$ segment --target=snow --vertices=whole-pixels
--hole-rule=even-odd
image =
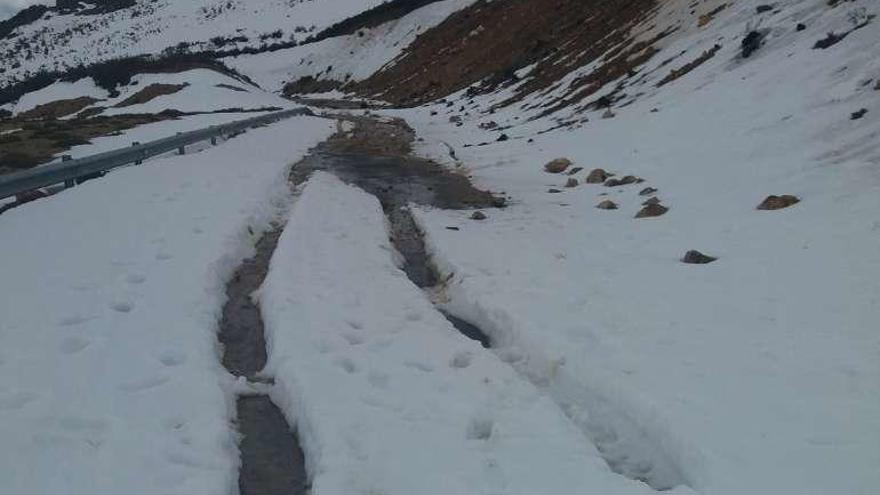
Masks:
[[[47,14],[40,22],[18,28],[13,37],[0,41],[0,52],[13,54],[2,65],[6,70],[0,77],[0,84],[46,69],[55,70],[121,57],[146,54],[158,54],[182,41],[194,44],[193,51],[216,48],[210,40],[216,37],[228,38],[243,36],[248,38],[247,42],[229,44],[219,49],[251,47],[294,39],[301,41],[331,25],[380,4],[384,0],[313,0],[305,1],[283,0],[139,0],[136,7],[101,15]],[[282,30],[282,38],[259,39],[277,30]],[[22,41],[28,42],[23,50],[15,45]],[[32,50],[26,46],[41,47]]]
[[[359,81],[367,78],[397,57],[422,33],[442,22],[451,14],[472,4],[476,0],[447,0],[422,7],[401,18],[373,28],[360,30],[358,34],[329,38],[325,40],[275,52],[253,55],[247,55],[226,59],[227,65],[247,74],[263,87],[269,90],[280,91],[286,83],[308,76],[321,80],[333,80],[341,82]]]
[[[103,99],[107,97],[107,92],[97,86],[91,78],[86,78],[73,82],[57,82],[40,90],[29,93],[21,97],[14,107],[12,112],[16,114],[30,110],[40,105],[60,100],[71,99],[82,97],[91,97],[97,99]]]
[[[252,254],[255,237],[278,215],[278,204],[287,199],[286,174],[290,164],[334,130],[331,122],[313,118],[296,118],[247,133],[203,153],[154,161],[146,165],[118,170],[102,178],[0,215],[0,399],[0,482],[6,492],[20,494],[155,494],[232,493],[236,484],[237,459],[236,438],[231,426],[233,378],[220,367],[215,331],[224,297],[224,282],[243,258]]]
[[[159,113],[165,110],[172,109],[184,112],[206,112],[232,108],[254,109],[268,107],[289,107],[293,104],[288,100],[212,70],[197,69],[173,74],[139,74],[132,78],[132,84],[120,90],[120,96],[99,105],[110,106],[102,114],[109,115],[136,113]],[[142,104],[132,105],[116,108],[112,107],[152,84],[187,85],[182,90],[172,94],[160,96]],[[222,84],[245,90],[238,91],[225,87],[217,86]]]
[[[763,23],[772,33],[765,46],[747,61],[737,59],[738,41],[753,5],[723,12],[704,30],[682,33],[650,62],[655,65],[686,48],[691,58],[721,39],[724,46],[717,56],[673,84],[651,90],[606,120],[597,112],[581,113],[591,121],[539,135],[557,122],[550,117],[529,122],[519,108],[480,114],[498,95],[477,99],[460,128],[447,123],[450,110],[441,105],[388,113],[405,116],[425,140],[419,151],[452,166],[445,143],[450,144],[478,185],[513,196],[509,209],[488,211],[488,221],[469,221],[469,212],[416,211],[435,261],[443,273],[455,275],[444,291],[448,311],[481,327],[498,342],[497,350],[567,410],[613,464],[626,454],[623,471],[637,458],[663,465],[700,494],[735,494],[747,487],[762,493],[873,493],[880,484],[880,339],[875,327],[880,314],[880,226],[875,215],[880,209],[880,109],[875,84],[880,71],[873,49],[880,37],[880,23],[871,23],[828,50],[813,50],[811,45],[828,31],[846,28],[846,9],[819,16],[815,2],[782,2],[783,15]],[[615,188],[582,184],[572,190],[562,187],[569,176],[544,173],[543,164],[563,155],[585,170],[574,176],[581,181],[593,167],[644,178],[643,184]],[[651,185],[670,211],[657,219],[633,219],[645,198],[637,192]],[[795,194],[802,202],[780,212],[754,210],[768,194]],[[710,265],[685,265],[678,260],[691,248],[721,258]],[[509,142],[494,143],[500,131],[482,131],[477,125],[490,119],[508,126]],[[618,211],[600,211],[594,206],[606,198],[621,205]],[[808,30],[795,34],[794,19],[808,19]],[[867,107],[865,117],[851,121],[850,113]],[[651,73],[650,84],[663,77],[670,68]]]
[[[379,200],[320,171],[309,181],[295,205],[271,262],[268,278],[258,293],[269,343],[269,361],[266,372],[275,378],[274,398],[297,428],[306,454],[313,495],[373,493],[395,494],[502,493],[650,493],[646,486],[611,473],[592,446],[554,403],[489,351],[458,333],[396,264]]]

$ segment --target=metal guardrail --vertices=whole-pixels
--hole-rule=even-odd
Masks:
[[[183,151],[186,146],[199,142],[237,133],[256,126],[266,124],[299,115],[312,115],[311,111],[305,108],[296,108],[272,113],[188,132],[142,144],[136,143],[129,147],[97,154],[73,160],[64,161],[23,171],[0,176],[0,199],[6,198],[30,191],[62,183],[70,187],[79,179],[91,177],[124,165],[139,163],[148,158],[175,150]]]

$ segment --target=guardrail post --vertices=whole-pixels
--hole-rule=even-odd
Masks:
[[[133,142],[132,143],[132,147],[136,147],[140,145],[140,142],[136,141],[135,141]],[[137,160],[135,160],[134,164],[137,165],[143,164],[142,163],[143,161],[139,159]]]
[[[75,186],[75,180],[71,179],[67,179],[64,183],[65,188],[71,188]],[[72,156],[70,155],[62,155],[61,157],[61,161],[63,162],[67,162],[72,160]]]

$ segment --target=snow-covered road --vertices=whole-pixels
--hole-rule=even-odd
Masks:
[[[226,281],[237,264],[252,252],[254,240],[286,203],[288,167],[336,128],[331,121],[314,118],[295,118],[245,134],[201,153],[155,160],[141,166],[117,170],[103,178],[0,215],[0,487],[1,492],[20,494],[224,494],[233,490],[237,480],[237,454],[229,376],[220,365],[216,329]]]

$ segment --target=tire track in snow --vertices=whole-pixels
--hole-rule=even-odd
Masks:
[[[338,126],[341,132],[302,162],[294,172],[301,182],[315,170],[327,171],[379,198],[390,225],[392,242],[404,259],[403,269],[414,284],[429,291],[442,284],[443,279],[432,264],[426,249],[422,233],[407,206],[412,203],[447,209],[484,208],[503,206],[503,202],[485,192],[475,189],[464,176],[447,172],[440,165],[410,156],[409,142],[414,136],[402,121],[378,121],[361,118],[344,117],[355,123]],[[612,402],[575,383],[567,384],[563,387],[551,386],[547,376],[535,374],[500,352],[496,352],[502,360],[509,363],[518,374],[546,393],[597,448],[611,469],[622,476],[643,482],[658,492],[688,485],[674,458],[651,433]],[[463,335],[479,342],[486,348],[491,348],[493,332],[487,332],[464,319],[437,308]]]

